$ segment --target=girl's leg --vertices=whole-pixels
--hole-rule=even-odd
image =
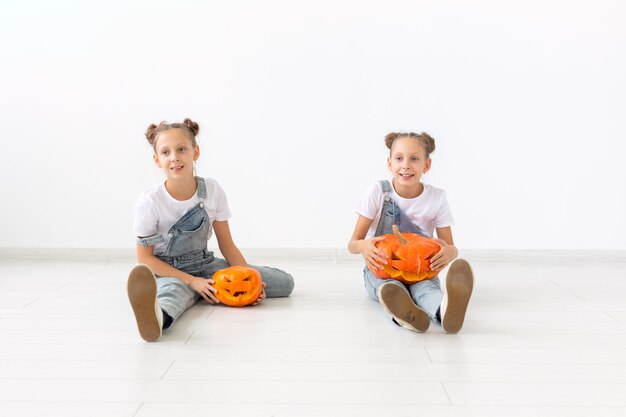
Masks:
[[[163,312],[157,301],[157,286],[154,274],[146,265],[141,264],[136,266],[131,271],[127,283],[127,289],[129,300],[135,316],[139,332],[142,338],[149,342],[157,341],[161,337],[163,324]]]
[[[368,267],[364,267],[364,276],[365,286],[369,296],[374,300],[379,301],[384,310],[392,319],[397,324],[412,331],[423,332],[428,329],[430,322],[428,315],[417,306],[413,301],[405,285],[396,280],[388,279],[385,280],[378,277],[371,272]]]
[[[441,313],[440,313],[443,329],[449,333],[456,333],[460,331],[463,325],[468,305],[473,289],[473,281],[474,281],[472,269],[469,263],[463,259],[456,259],[450,266],[446,279],[446,295],[441,305]]]
[[[172,318],[172,324],[181,316],[183,312],[195,304],[201,298],[197,292],[177,278],[171,277],[159,277],[157,280],[158,293],[157,297],[160,308]]]
[[[284,271],[276,268],[264,266],[248,265],[252,268],[257,269],[260,273],[263,281],[266,285],[265,291],[267,298],[286,297],[290,295],[294,288],[294,280],[292,276]]]
[[[148,266],[140,264],[133,268],[129,276],[127,287],[129,300],[133,309],[141,337],[147,341],[155,341],[159,339],[163,329],[168,328],[183,312],[194,304],[201,297],[193,289],[176,278],[170,277],[162,277],[156,278]]]
[[[426,312],[432,321],[439,325],[441,324],[441,321],[437,314],[443,299],[443,293],[440,286],[440,282],[438,277],[434,277],[433,279],[422,281],[409,285],[409,290],[414,301],[422,310]]]
[[[379,297],[379,289],[383,284],[390,283],[397,286],[404,287],[404,285],[396,280],[382,279],[373,274],[369,268],[366,265],[363,270],[364,274],[364,285],[369,297],[376,301],[380,302]]]

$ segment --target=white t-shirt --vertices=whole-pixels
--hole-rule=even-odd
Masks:
[[[399,227],[400,231],[409,230],[401,224],[408,221],[418,227],[426,236],[433,237],[435,228],[440,228],[452,226],[454,222],[447,200],[445,191],[428,184],[424,184],[424,190],[418,197],[409,199],[399,196],[392,185],[390,195],[398,206],[402,214]],[[380,182],[376,181],[368,188],[355,208],[356,213],[373,221],[367,233],[366,238],[374,237],[381,215],[381,211],[384,201],[384,194]]]
[[[166,241],[154,245],[154,254],[159,256],[163,254],[169,240],[168,231],[184,214],[200,202],[197,191],[190,200],[180,201],[173,198],[167,191],[164,182],[138,196],[135,208],[135,217],[133,230],[136,237],[151,237],[161,235]],[[213,221],[224,221],[229,219],[231,215],[226,196],[223,190],[216,180],[211,178],[205,178],[206,190],[206,196],[203,201],[205,209],[209,217],[210,225],[207,236],[208,241],[212,235],[212,227]]]

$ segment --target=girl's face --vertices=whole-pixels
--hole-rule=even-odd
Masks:
[[[181,129],[174,128],[166,130],[158,134],[156,141],[154,159],[157,166],[163,169],[166,174],[168,179],[183,179],[194,175],[193,170],[193,163],[199,156],[199,147],[192,144],[191,141]]]
[[[393,144],[388,162],[388,168],[393,173],[395,184],[404,187],[418,186],[420,182],[421,176],[430,169],[431,159],[426,157],[426,152],[424,147],[417,139],[410,137],[399,137]]]

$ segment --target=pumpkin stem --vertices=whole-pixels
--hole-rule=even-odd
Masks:
[[[392,229],[394,234],[398,239],[398,240],[402,245],[406,245],[408,242],[408,241],[400,232],[396,224],[392,225]]]

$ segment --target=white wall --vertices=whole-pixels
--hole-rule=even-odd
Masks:
[[[429,131],[438,141],[428,181],[447,190],[457,224],[453,229],[458,246],[465,248],[595,248],[625,249],[626,170],[623,156],[626,150],[626,7],[622,1],[356,1],[133,1],[112,0],[105,2],[3,0],[0,13],[0,113],[2,150],[0,247],[133,247],[132,220],[135,195],[164,178],[151,162],[151,152],[142,134],[149,123],[191,117],[201,123],[199,174],[217,178],[226,190],[233,214],[231,229],[240,247],[344,247],[355,224],[354,204],[372,181],[386,177],[384,135],[393,130]]]

